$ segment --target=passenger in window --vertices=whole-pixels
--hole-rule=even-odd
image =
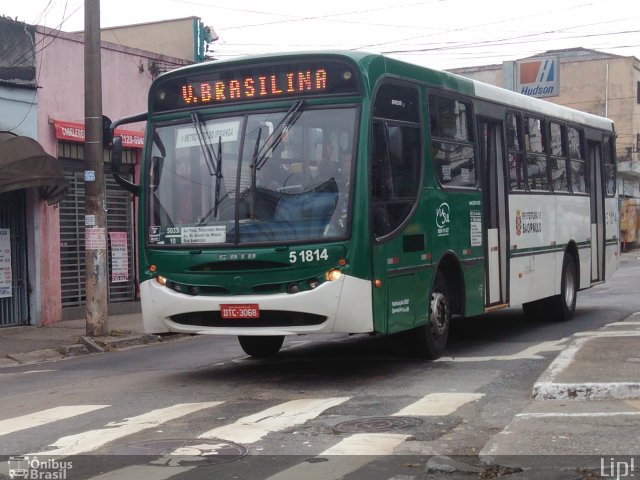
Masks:
[[[319,183],[321,183],[329,179],[338,177],[339,167],[338,162],[333,159],[334,150],[331,143],[326,143],[323,148],[323,153],[322,158],[318,165],[316,177]]]

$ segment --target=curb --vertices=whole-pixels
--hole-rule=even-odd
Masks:
[[[142,346],[151,344],[171,342],[186,338],[193,337],[189,334],[171,334],[165,335],[141,334],[139,335],[127,335],[120,337],[110,337],[96,338],[85,336],[79,337],[79,343],[53,349],[45,349],[22,353],[9,354],[0,359],[0,368],[43,363],[62,360],[68,358],[97,353],[101,353]]]
[[[621,321],[605,325],[595,332],[576,332],[575,337],[540,376],[533,387],[531,396],[535,400],[616,400],[640,399],[640,383],[634,382],[616,382],[598,383],[594,382],[564,383],[555,382],[556,377],[570,366],[579,350],[590,341],[597,338],[617,336],[625,336],[632,332],[617,332],[609,328],[616,327],[635,324],[640,317],[640,312],[636,312]]]
[[[640,399],[640,383],[621,382],[617,383],[542,383],[538,382],[534,386],[532,394],[532,398],[539,400],[605,400],[620,399],[624,400],[633,399]]]

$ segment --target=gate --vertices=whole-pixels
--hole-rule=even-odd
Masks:
[[[70,184],[70,188],[66,197],[60,204],[61,273],[62,308],[85,305],[85,260],[84,227],[85,203],[84,176],[82,164],[75,162],[64,162],[65,177]],[[117,185],[110,174],[105,175],[106,187],[107,210],[106,214],[107,232],[127,232],[128,278],[126,282],[112,283],[111,278],[111,245],[107,238],[108,276],[108,303],[135,301],[135,277],[134,273],[132,213],[130,194]]]
[[[11,285],[9,296],[0,297],[0,326],[11,326],[24,325],[29,324],[28,282],[27,245],[25,217],[26,219],[25,194],[24,189],[0,194],[0,229],[8,229],[9,248],[7,253],[6,245],[0,255],[6,259],[10,257],[11,275],[10,281]]]

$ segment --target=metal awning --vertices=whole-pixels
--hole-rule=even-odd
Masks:
[[[53,205],[61,201],[66,195],[69,185],[65,178],[60,164],[56,158],[48,154],[37,141],[29,137],[16,135],[9,132],[0,132],[0,193],[27,188],[38,187],[43,197],[49,205]]]

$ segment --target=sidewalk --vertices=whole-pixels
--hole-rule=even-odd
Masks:
[[[633,459],[640,455],[640,312],[621,321],[609,324],[596,331],[576,333],[567,346],[540,377],[532,389],[532,400],[524,411],[516,415],[505,428],[486,443],[479,455],[481,463],[521,469],[525,478],[552,478],[551,474],[573,472],[573,476],[560,478],[602,478],[575,476],[577,471],[603,473],[603,467],[615,478],[616,474],[609,472],[612,461],[623,466],[633,465]],[[535,474],[544,475],[540,477],[525,476]]]
[[[164,337],[159,335],[150,335],[143,332],[142,318],[140,312],[135,314],[110,316],[106,322],[111,336],[90,338],[86,336],[86,319],[66,320],[45,327],[25,326],[0,329],[0,367],[37,363],[61,359],[66,357],[106,351],[131,346],[163,341]]]
[[[565,463],[570,467],[599,469],[604,455],[608,466],[613,455],[623,463],[631,457],[640,455],[640,311],[619,322],[610,323],[595,331],[578,332],[572,336],[564,349],[541,375],[533,387],[531,396],[532,400],[524,411],[516,415],[506,427],[486,443],[479,455],[484,463],[525,468],[545,468],[545,465]],[[622,253],[621,262],[640,261],[640,250]]]

